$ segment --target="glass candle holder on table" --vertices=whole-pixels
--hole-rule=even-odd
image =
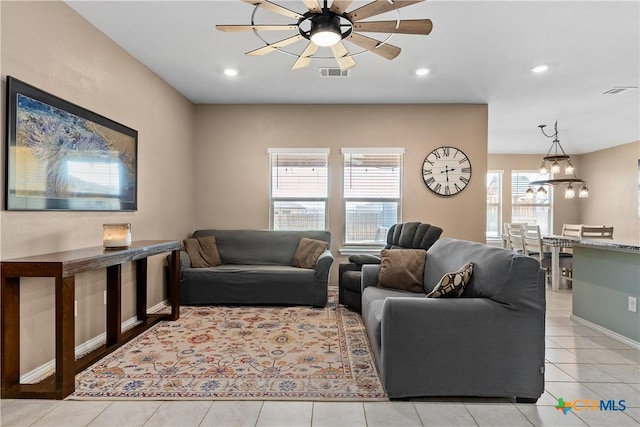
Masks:
[[[131,233],[131,224],[127,223],[120,224],[103,224],[103,245],[105,249],[118,249],[129,248],[132,242]]]

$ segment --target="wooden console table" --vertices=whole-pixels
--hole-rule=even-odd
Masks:
[[[134,242],[128,249],[106,250],[101,246],[1,261],[1,342],[2,348],[0,373],[2,398],[28,398],[63,399],[75,391],[75,375],[161,320],[177,320],[179,316],[179,241],[147,240]],[[20,384],[20,277],[55,277],[55,373],[38,384]],[[106,268],[107,305],[106,310],[106,343],[100,347],[79,359],[75,360],[75,321],[74,316],[75,274]],[[147,257],[171,251],[170,300],[171,314],[147,314]],[[136,313],[139,323],[131,329],[121,333],[121,265],[127,262],[136,262]]]

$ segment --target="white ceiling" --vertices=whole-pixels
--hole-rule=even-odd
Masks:
[[[580,154],[640,139],[640,1],[427,1],[400,9],[400,19],[430,18],[434,23],[430,36],[394,35],[388,42],[402,48],[401,55],[390,61],[369,52],[354,56],[357,63],[347,78],[320,78],[318,67],[338,67],[333,58],[314,60],[306,70],[290,71],[295,57],[279,52],[250,58],[243,53],[265,45],[253,32],[227,33],[216,30],[215,24],[250,24],[254,6],[239,0],[220,1],[66,1],[71,7],[194,103],[486,103],[489,107],[489,153],[546,153],[551,141],[543,136],[536,125],[547,124],[550,130],[557,119],[560,141],[568,154]],[[257,24],[290,23],[294,20],[259,8],[255,16]],[[262,32],[262,36],[270,43],[296,34],[292,32]],[[306,11],[302,0],[273,2],[302,13]],[[603,95],[606,90],[620,86],[637,88],[618,95]],[[221,73],[227,66],[237,68],[240,74],[232,79]],[[535,74],[529,70],[539,64],[549,64],[547,73]],[[367,20],[394,20],[398,13],[390,12]],[[420,78],[413,73],[419,67],[430,68],[429,76]],[[307,44],[301,41],[286,49],[298,54]],[[355,45],[344,43],[352,53],[361,52]],[[348,11],[369,2],[356,0]],[[317,53],[331,58],[331,52],[322,48]],[[368,33],[381,40],[387,35]]]

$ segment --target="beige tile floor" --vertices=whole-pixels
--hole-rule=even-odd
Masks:
[[[571,310],[571,290],[562,290],[557,292],[547,292],[546,369],[546,385],[544,394],[535,405],[516,404],[508,399],[455,398],[415,399],[411,401],[374,402],[185,401],[71,401],[1,400],[0,425],[7,426],[372,426],[585,426],[640,426],[640,351],[574,322],[569,317]],[[569,401],[584,399],[626,401],[625,411],[571,411],[566,415],[554,408],[560,396]]]

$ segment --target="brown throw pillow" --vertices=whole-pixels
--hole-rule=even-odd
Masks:
[[[200,268],[221,265],[222,263],[217,247],[216,241],[214,236],[205,236],[207,237],[196,238],[192,238],[184,240],[185,249],[191,260],[191,267]]]
[[[438,284],[426,297],[430,298],[455,297],[459,297],[463,292],[470,279],[473,269],[473,263],[469,262],[462,267],[457,272],[448,273],[443,276]]]
[[[302,237],[300,241],[293,258],[292,265],[296,267],[312,269],[315,268],[318,257],[326,250],[328,249],[328,243],[324,241],[306,238]]]
[[[378,287],[395,289],[413,292],[424,292],[424,288],[423,284],[425,263],[427,254],[425,250],[419,249],[386,249],[381,251],[381,268],[378,277]]]

